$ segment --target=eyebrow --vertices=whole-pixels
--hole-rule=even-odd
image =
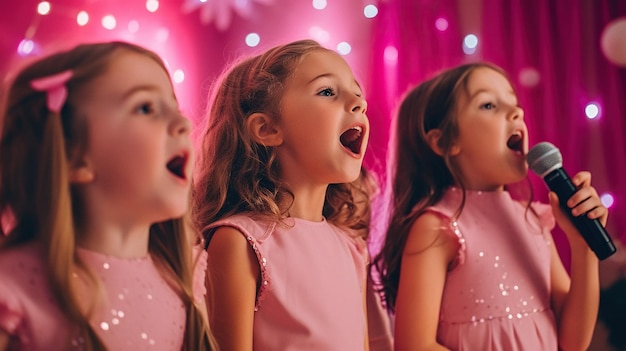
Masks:
[[[317,76],[316,76],[307,82],[307,85],[310,84],[315,81],[322,78],[332,77],[336,77],[337,76],[333,73],[325,73]],[[363,90],[361,86],[357,80],[355,78],[353,81],[358,87],[361,91]]]
[[[142,85],[137,85],[132,87],[123,93],[120,97],[120,101],[123,101],[127,99],[131,96],[139,92],[143,91],[154,92],[159,90],[159,87],[155,85],[149,84],[146,84]],[[173,97],[175,101],[178,101],[175,94],[172,94],[172,98]]]
[[[478,94],[479,95],[481,93],[490,93],[490,91],[486,89],[480,89],[473,94],[469,95],[470,101],[474,100]],[[517,97],[517,94],[512,90],[508,90],[507,93],[512,96]]]
[[[121,100],[125,100],[138,92],[143,91],[155,91],[159,89],[156,86],[152,85],[136,85],[125,91],[120,97]]]

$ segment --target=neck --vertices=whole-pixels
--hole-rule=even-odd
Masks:
[[[327,185],[323,186],[309,187],[298,186],[290,187],[290,189],[294,195],[293,203],[289,209],[289,214],[291,217],[295,217],[311,221],[322,221],[323,217],[322,213],[324,204],[327,187]]]
[[[504,185],[500,184],[484,184],[477,182],[469,182],[466,180],[464,180],[463,183],[466,191],[478,191],[491,192],[500,191],[504,190]],[[458,184],[454,187],[461,188]]]
[[[148,255],[148,251],[149,231],[150,225],[121,225],[118,223],[113,224],[95,220],[88,223],[81,228],[77,234],[77,246],[93,251],[112,256],[123,258],[141,258]]]

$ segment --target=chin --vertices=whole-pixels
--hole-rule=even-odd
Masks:
[[[162,222],[172,220],[179,219],[183,217],[188,213],[189,209],[189,208],[188,204],[183,204],[185,205],[179,206],[171,207],[163,209],[164,210],[161,214],[160,218],[162,218],[156,222]]]
[[[356,181],[359,177],[361,172],[361,168],[359,167],[360,168],[355,171],[350,172],[345,181],[341,182],[344,183],[350,183]]]
[[[526,171],[522,172],[520,172],[515,175],[516,176],[511,177],[511,181],[506,184],[512,184],[521,182],[527,179],[528,172]]]

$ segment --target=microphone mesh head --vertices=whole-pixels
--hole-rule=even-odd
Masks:
[[[544,176],[554,169],[562,167],[562,156],[558,148],[557,148],[552,144],[548,142],[540,142],[530,149],[526,158],[530,169],[540,177]]]

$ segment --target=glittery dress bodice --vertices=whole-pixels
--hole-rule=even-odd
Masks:
[[[94,310],[89,322],[109,350],[181,350],[186,320],[183,303],[176,293],[164,280],[150,257],[135,259],[117,258],[78,248],[77,254],[101,281],[104,290],[98,306]],[[36,245],[29,245],[3,252],[0,256],[0,328],[11,335],[14,350],[82,350],[82,340],[60,310],[48,282],[42,248]],[[82,273],[73,275],[82,302],[89,301],[93,296],[85,290],[85,280]],[[194,278],[202,280],[206,264],[206,255],[202,253]],[[195,284],[196,299],[203,299],[203,284]]]
[[[253,326],[253,347],[255,351],[295,350],[302,351],[362,351],[364,347],[366,322],[363,303],[367,257],[367,251],[363,240],[350,238],[348,234],[325,221],[313,222],[291,217],[283,223],[254,219],[244,215],[236,215],[215,223],[204,233],[209,235],[216,228],[222,226],[234,227],[245,236],[255,253],[261,270],[261,286],[257,296]]]
[[[458,257],[450,267],[446,280],[442,300],[438,333],[438,341],[453,350],[505,350],[510,351],[533,350],[557,350],[556,324],[550,303],[550,259],[551,251],[550,230],[555,226],[550,207],[544,204],[533,203],[534,213],[526,210],[525,205],[512,199],[507,191],[485,192],[467,191],[465,203],[460,216],[455,220],[451,219],[461,203],[461,190],[452,187],[437,205],[428,209],[449,221],[449,234],[459,239],[460,247]]]

